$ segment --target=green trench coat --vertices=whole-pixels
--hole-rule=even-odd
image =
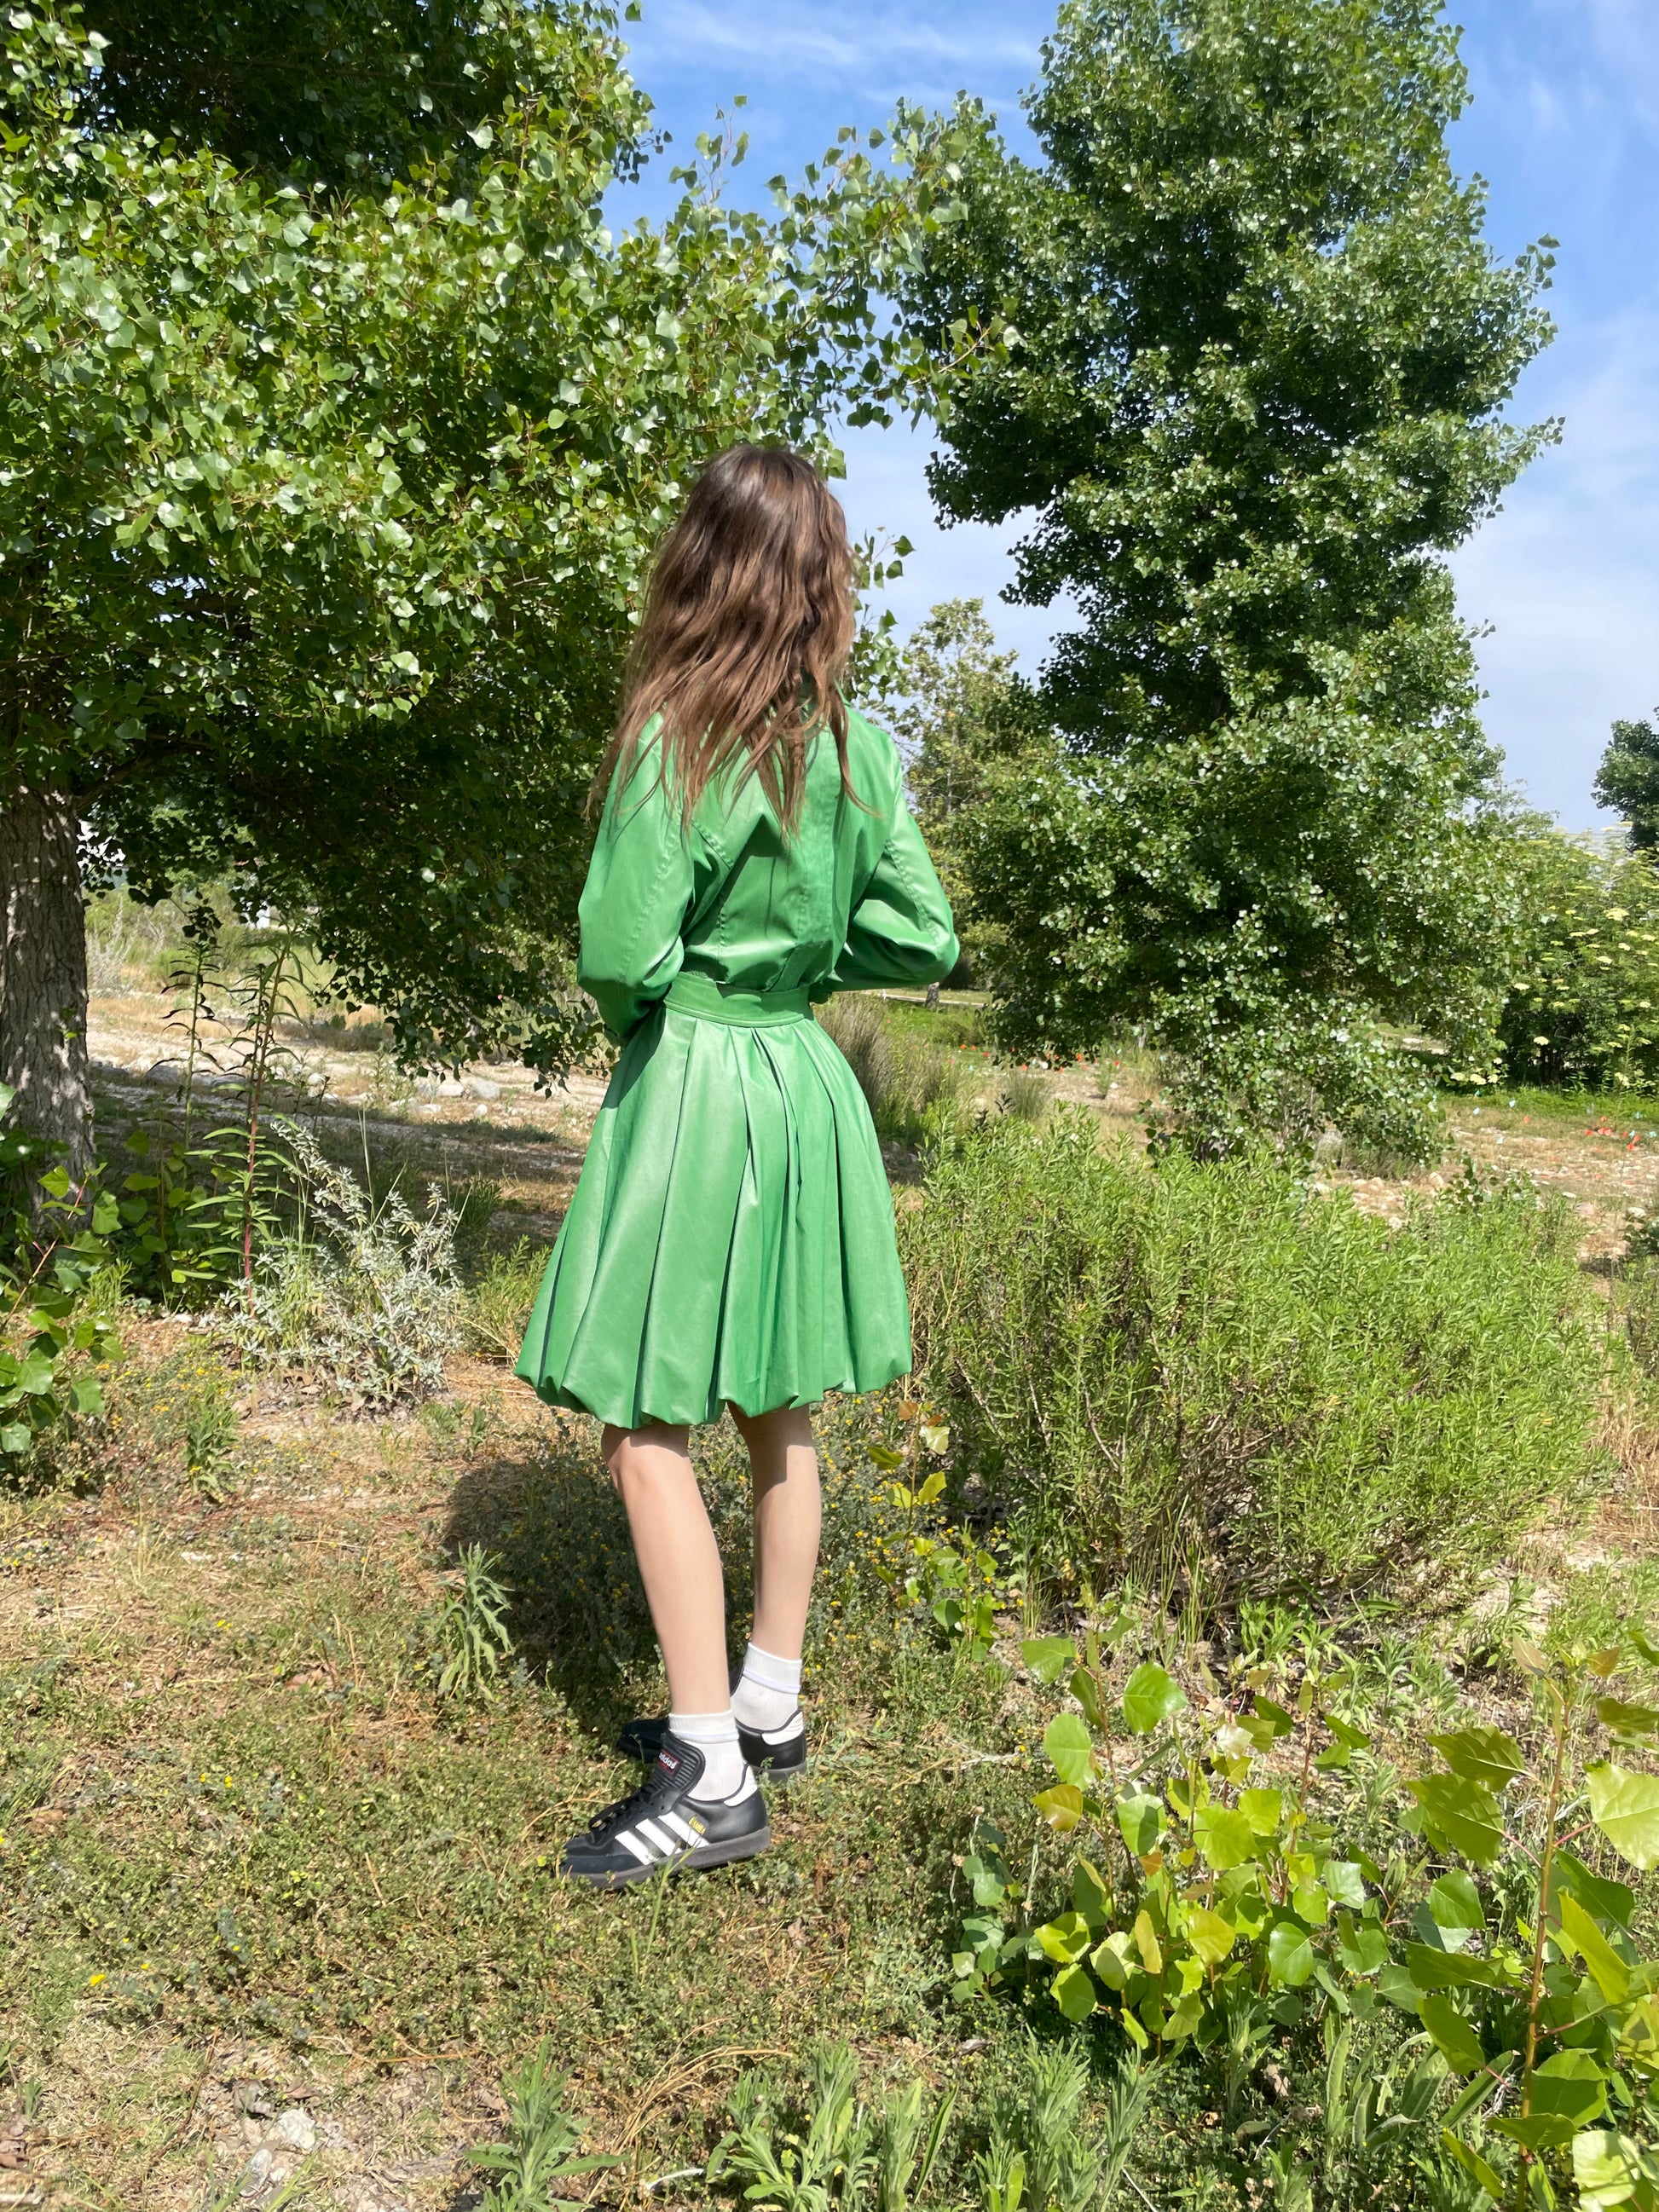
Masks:
[[[581,901],[580,977],[622,1051],[537,1300],[516,1372],[550,1403],[588,1411],[618,1426],[715,1421],[727,1403],[750,1413],[817,1402],[828,1390],[872,1390],[909,1370],[909,1322],[889,1187],[866,1103],[848,1063],[811,1011],[836,989],[922,985],[949,974],[958,956],[948,903],[903,798],[900,763],[890,739],[856,714],[849,715],[848,769],[862,806],[843,793],[836,747],[827,733],[812,741],[799,821],[787,839],[757,779],[729,776],[704,793],[688,831],[648,742],[625,789],[609,793]]]

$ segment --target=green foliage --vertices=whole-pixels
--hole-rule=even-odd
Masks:
[[[613,2168],[623,2162],[614,2158],[573,2155],[580,2142],[580,2126],[567,2106],[568,2076],[556,2071],[548,2046],[544,2043],[504,2077],[502,2087],[508,2115],[509,2140],[472,2151],[471,2162],[496,2178],[485,2191],[480,2212],[578,2212],[582,2200],[556,2193],[560,2187],[594,2172]]]
[[[965,903],[969,891],[963,851],[964,825],[985,798],[988,773],[1029,751],[1046,732],[1037,697],[1016,672],[1016,655],[1000,652],[980,599],[937,604],[895,656],[878,706],[907,756],[907,782],[929,850],[954,905]]]
[[[1595,835],[1570,837],[1541,827],[1522,847],[1527,890],[1520,952],[1501,1024],[1506,1073],[1514,1080],[1589,1090],[1645,1087],[1659,1082],[1659,866],[1650,853],[1626,849],[1621,839]]]
[[[1502,1554],[1530,1520],[1584,1486],[1603,1354],[1595,1305],[1575,1265],[1573,1224],[1522,1186],[1504,1186],[1479,1204],[1419,1207],[1397,1231],[1255,1158],[1207,1166],[1175,1154],[1155,1164],[1103,1151],[1092,1116],[1060,1111],[1038,1133],[1003,1116],[958,1133],[931,1156],[925,1205],[899,1215],[912,1297],[918,1376],[951,1419],[958,1472],[976,1471],[1005,1498],[1046,1572],[1081,1565],[1101,1584],[1131,1567],[1161,1587],[1175,1563],[1208,1607],[1293,1585],[1367,1582],[1432,1558],[1443,1575]]]
[[[963,219],[927,240],[903,290],[908,317],[943,360],[955,321],[998,309],[1012,325],[1005,359],[978,365],[945,422],[933,487],[952,520],[1035,519],[1016,550],[1018,596],[1039,605],[1071,594],[1081,620],[1060,638],[1042,688],[1061,742],[995,776],[963,826],[970,927],[986,932],[997,1038],[1018,1056],[1086,1050],[1133,1024],[1167,1053],[1182,1133],[1197,1148],[1229,1149],[1249,1129],[1323,1123],[1415,1158],[1434,1147],[1433,1086],[1399,1032],[1426,1032],[1468,1066],[1489,1059],[1513,921],[1505,823],[1489,811],[1494,759],[1479,726],[1476,672],[1444,562],[1551,434],[1505,422],[1503,407],[1550,328],[1536,303],[1551,262],[1540,247],[1500,264],[1483,240],[1484,186],[1454,177],[1445,142],[1467,95],[1455,34],[1434,0],[1066,0],[1028,112],[1045,160],[1035,168],[1010,154],[976,103],[964,102],[935,159],[961,174]]]
[[[914,1471],[908,1483],[894,1472],[905,1463],[901,1451],[878,1444],[871,1452],[876,1463],[892,1476],[881,1492],[895,1519],[874,1564],[878,1577],[931,1617],[947,1638],[974,1659],[988,1656],[994,1638],[996,1611],[1005,1595],[994,1556],[975,1542],[969,1532],[943,1522],[934,1511],[946,1488],[945,1474],[937,1468],[919,1480]],[[949,1429],[942,1424],[925,1423],[916,1434],[925,1449],[941,1455],[949,1446]]]
[[[1039,1638],[1023,1646],[1027,1662],[1045,1682],[1064,1676],[1080,1711],[1058,1714],[1044,1733],[1044,1751],[1058,1778],[1034,1801],[1047,1824],[1073,1843],[1070,1911],[1009,1934],[1006,1917],[1022,1899],[991,1838],[967,1864],[976,1907],[955,1961],[958,1998],[1008,1982],[1038,1981],[1074,2025],[1103,2010],[1139,2051],[1162,2057],[1188,2040],[1200,2051],[1225,2045],[1248,2067],[1276,2027],[1295,2027],[1321,1992],[1347,2008],[1343,1982],[1373,1978],[1389,1958],[1382,1872],[1364,1852],[1346,1849],[1308,1801],[1308,1773],[1339,1770],[1370,1740],[1362,1730],[1317,1711],[1311,1675],[1295,1713],[1259,1690],[1240,1716],[1200,1717],[1165,1670],[1150,1660],[1133,1669],[1115,1704],[1108,1700],[1100,1638],[1091,1627],[1080,1651],[1067,1638]],[[1301,1734],[1301,1780],[1252,1778],[1252,1763]]]
[[[817,1018],[849,1063],[865,1096],[878,1135],[884,1141],[918,1146],[948,1125],[965,1089],[965,1073],[952,1053],[925,1034],[889,1023],[882,1000],[873,994],[838,994],[817,1010]]]
[[[721,149],[707,140],[665,219],[612,234],[602,202],[649,146],[648,106],[624,73],[617,21],[607,6],[487,0],[464,12],[407,7],[161,11],[110,2],[108,46],[67,9],[13,9],[3,32],[6,160],[0,179],[0,331],[11,374],[0,449],[0,658],[15,704],[0,753],[0,784],[39,775],[82,811],[140,896],[223,873],[241,910],[307,913],[343,988],[389,1010],[404,1056],[459,1059],[506,1043],[560,1063],[584,1030],[567,974],[587,778],[607,724],[643,563],[697,465],[737,434],[817,443],[831,408],[865,422],[915,389],[908,343],[876,307],[880,274],[933,216],[848,136],[763,216],[728,203]]]
[[[52,1148],[26,1130],[0,1128],[0,1175],[10,1187],[13,1205],[0,1269],[0,1463],[15,1468],[30,1456],[43,1438],[71,1419],[103,1412],[103,1389],[92,1367],[115,1347],[108,1317],[94,1297],[94,1284],[109,1262],[109,1237],[118,1224],[112,1200],[72,1181],[63,1165],[45,1166]],[[14,1094],[0,1085],[0,1121],[3,1120]]]
[[[791,2108],[763,2069],[743,2076],[728,2105],[731,2124],[708,2165],[708,2180],[740,2182],[744,2203],[783,2212],[828,2212],[828,2207],[870,2207],[872,2212],[903,2212],[926,2191],[957,2101],[950,2093],[935,2101],[926,2129],[927,2095],[921,2082],[905,2083],[879,2112],[870,2110],[858,2097],[856,2058],[845,2046],[819,2046],[808,2056],[805,2092],[799,2109]]]
[[[462,1332],[463,1346],[477,1356],[513,1364],[518,1358],[548,1255],[546,1248],[520,1237],[509,1253],[492,1253],[466,1291]]]
[[[1644,721],[1614,720],[1610,741],[1600,764],[1592,794],[1598,805],[1616,810],[1625,817],[1632,845],[1638,851],[1649,851],[1659,843],[1659,728],[1656,719]]]
[[[493,1695],[501,1662],[514,1648],[505,1615],[512,1594],[498,1577],[500,1561],[476,1543],[463,1549],[457,1564],[457,1583],[441,1600],[432,1624],[432,1667],[439,1696],[445,1700],[489,1699]]]
[[[1081,2212],[1118,2202],[1117,2187],[1146,2101],[1146,2077],[1133,2067],[1125,2069],[1115,2087],[1103,2136],[1096,2140],[1084,2131],[1081,2110],[1089,2082],[1087,2064],[1076,2049],[1030,2039],[1025,2048],[1023,2084],[998,2099],[993,2111],[987,2146],[977,2162],[983,2212]]]
[[[1436,1767],[1408,1780],[1424,1836],[1455,1863],[1431,1886],[1388,1994],[1416,2014],[1449,2069],[1469,2085],[1442,2124],[1444,2148],[1494,2202],[1604,2205],[1650,2203],[1659,2161],[1659,1963],[1641,1954],[1633,1890],[1591,1867],[1569,1846],[1594,1831],[1629,1865],[1646,1872],[1659,1864],[1659,1777],[1650,1770],[1659,1732],[1659,1710],[1610,1693],[1607,1685],[1637,1653],[1651,1663],[1659,1655],[1638,1632],[1634,1644],[1576,1650],[1555,1663],[1524,1644],[1517,1654],[1532,1673],[1547,1729],[1540,1757],[1531,1759],[1514,1739],[1492,1726],[1467,1727],[1433,1737]],[[1581,1739],[1601,1735],[1611,1747],[1585,1762]]]

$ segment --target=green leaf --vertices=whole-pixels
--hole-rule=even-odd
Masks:
[[[1080,1856],[1073,1865],[1072,1886],[1074,1909],[1097,1930],[1106,1924],[1111,1914],[1112,1895],[1106,1881],[1089,1859]]]
[[[1424,1996],[1419,2007],[1419,2017],[1439,2051],[1455,2072],[1463,2076],[1480,2070],[1486,2063],[1480,2043],[1469,2022],[1449,1997],[1438,1992]]]
[[[1405,1963],[1414,1984],[1420,1990],[1433,1991],[1467,1987],[1498,1988],[1504,1986],[1504,1978],[1489,1960],[1460,1953],[1436,1950],[1432,1947],[1415,1942],[1407,1945]]]
[[[1037,1794],[1033,1800],[1034,1806],[1044,1820],[1059,1833],[1066,1834],[1075,1829],[1081,1820],[1084,1805],[1083,1793],[1075,1784],[1060,1784]]]
[[[1080,1959],[1091,1948],[1092,1938],[1087,1922],[1077,1912],[1059,1916],[1056,1919],[1035,1929],[1036,1940],[1050,1959],[1060,1964],[1067,1964]]]
[[[1626,1702],[1609,1696],[1596,1700],[1595,1710],[1598,1719],[1606,1726],[1625,1734],[1648,1735],[1659,1732],[1659,1709]]]
[[[1124,1687],[1123,1707],[1126,1725],[1135,1735],[1148,1734],[1188,1703],[1185,1694],[1161,1666],[1149,1660],[1135,1669]]]
[[[1080,1965],[1072,1964],[1062,1967],[1055,1976],[1052,1986],[1053,1993],[1063,2015],[1074,2024],[1080,2024],[1090,2017],[1097,2005],[1097,1994],[1092,1978],[1086,1968]]]
[[[1092,1772],[1093,1743],[1087,1724],[1080,1716],[1066,1713],[1057,1716],[1045,1729],[1042,1748],[1063,1783],[1081,1786],[1090,1779]]]
[[[1524,1759],[1518,1746],[1506,1733],[1494,1728],[1481,1726],[1431,1737],[1430,1741],[1455,1774],[1493,1790],[1502,1790],[1524,1769]]]
[[[1293,1987],[1301,1987],[1311,1976],[1316,1956],[1309,1932],[1297,1923],[1287,1919],[1278,1922],[1268,1935],[1267,1961],[1269,1981]]]
[[[1620,1856],[1646,1872],[1659,1864],[1659,1778],[1600,1763],[1586,1767],[1584,1777],[1593,1821]]]
[[[1250,1788],[1239,1792],[1238,1807],[1256,1837],[1265,1837],[1273,1834],[1279,1826],[1282,1813],[1282,1793],[1276,1789]]]
[[[1185,1909],[1185,1934],[1193,1948],[1208,1966],[1218,1965],[1228,1954],[1237,1938],[1237,1929],[1219,1915],[1202,1905],[1191,1905]]]
[[[1504,1838],[1501,1811],[1493,1795],[1483,1784],[1454,1774],[1407,1778],[1407,1786],[1419,1802],[1431,1841],[1455,1850],[1483,1867],[1493,1864],[1501,1851]]]
[[[1363,1873],[1357,1862],[1328,1859],[1321,1870],[1321,1879],[1332,1900],[1338,1905],[1360,1911],[1365,1903],[1365,1891]]]
[[[0,1452],[13,1456],[22,1456],[30,1450],[33,1441],[33,1431],[27,1425],[15,1423],[0,1425]]]
[[[1138,1857],[1145,1857],[1156,1849],[1164,1826],[1165,1809],[1162,1799],[1147,1793],[1124,1796],[1117,1801],[1116,1812],[1120,1829],[1128,1850]]]
[[[1570,1892],[1556,1899],[1563,1937],[1581,1955],[1594,1982],[1609,2004],[1622,2004],[1628,1996],[1631,1985],[1631,1969],[1617,1954],[1594,1920]]]
[[[1255,1715],[1269,1727],[1273,1739],[1280,1738],[1293,1733],[1297,1725],[1296,1717],[1282,1705],[1264,1694],[1259,1694],[1254,1698],[1252,1710]]]
[[[1609,1922],[1628,1932],[1635,1908],[1634,1893],[1626,1885],[1595,1874],[1580,1858],[1565,1848],[1558,1847],[1552,1863],[1553,1893],[1569,1891],[1598,1922]]]
[[[1082,1709],[1085,1718],[1091,1729],[1104,1735],[1107,1732],[1108,1722],[1095,1676],[1088,1668],[1079,1667],[1072,1674],[1068,1686],[1072,1693]]]
[[[1019,1646],[1024,1661],[1039,1680],[1046,1684],[1053,1684],[1069,1668],[1076,1664],[1076,1648],[1071,1638],[1058,1637],[1048,1637],[1023,1641]]]
[[[1200,1808],[1194,1820],[1194,1840],[1206,1864],[1218,1872],[1245,1864],[1255,1856],[1255,1835],[1243,1813],[1212,1805]]]
[[[1463,1931],[1481,1931],[1486,1924],[1479,1892],[1471,1876],[1464,1869],[1455,1869],[1437,1879],[1429,1888],[1427,1900],[1431,1917],[1437,1928]]]
[[[1500,2203],[1505,2192],[1504,2181],[1484,2157],[1448,2130],[1443,2130],[1440,2137],[1441,2147],[1477,2184],[1495,2203]]]
[[[1506,2115],[1492,2122],[1493,2128],[1530,2150],[1565,2148],[1576,2133],[1606,2111],[1606,2083],[1602,2070],[1589,2051],[1574,2049],[1557,2052],[1534,2069],[1530,2087],[1529,2110],[1525,2115]]]
[[[1364,1978],[1377,1972],[1389,1959],[1388,1939],[1382,1929],[1374,1922],[1357,1922],[1346,1911],[1338,1914],[1336,1942],[1339,1957],[1348,1973]]]
[[[1572,2144],[1573,2178],[1578,2194],[1579,2212],[1659,2212],[1659,2155],[1636,2138],[1618,2131],[1589,2130],[1575,2136]]]
[[[101,1413],[105,1409],[106,1400],[101,1384],[96,1376],[83,1376],[72,1383],[67,1395],[70,1409],[78,1416],[89,1417]]]

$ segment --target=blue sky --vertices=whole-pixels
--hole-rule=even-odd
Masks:
[[[1562,241],[1550,305],[1560,328],[1555,343],[1523,379],[1516,411],[1527,419],[1565,416],[1564,441],[1539,461],[1455,563],[1466,617],[1492,630],[1479,644],[1489,729],[1529,797],[1577,828],[1597,820],[1589,786],[1613,718],[1648,714],[1659,702],[1659,11],[1655,0],[1466,0],[1456,9],[1474,100],[1455,136],[1456,160],[1490,185],[1489,238],[1505,258],[1546,231]],[[941,106],[965,87],[994,106],[1016,143],[1026,144],[1018,94],[1035,77],[1052,7],[982,0],[643,0],[642,21],[630,27],[635,71],[683,155],[736,93],[748,94],[749,190],[822,152],[839,124],[881,125],[899,96]],[[845,500],[854,531],[908,535],[917,548],[888,598],[903,627],[946,596],[981,594],[1003,641],[1039,664],[1057,614],[1000,604],[1011,532],[933,527],[924,478],[927,438],[902,428],[848,434]]]

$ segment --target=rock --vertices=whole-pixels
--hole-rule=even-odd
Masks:
[[[302,2106],[294,2106],[284,2110],[277,2118],[274,2132],[283,2144],[301,2153],[308,2153],[315,2148],[317,2142],[317,2129],[312,2117]]]
[[[502,1089],[501,1084],[485,1079],[472,1077],[466,1079],[465,1089],[474,1097],[492,1102],[500,1098]]]
[[[460,1079],[447,1077],[440,1082],[437,1087],[437,1095],[442,1098],[456,1098],[465,1095],[465,1086]]]
[[[269,2118],[273,2111],[273,2106],[264,2085],[256,2081],[245,2081],[238,2084],[234,2092],[234,2101],[242,2112],[257,2118]]]

